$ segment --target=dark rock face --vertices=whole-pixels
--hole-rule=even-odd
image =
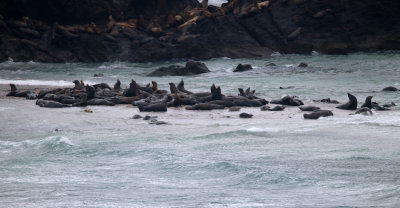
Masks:
[[[235,69],[233,72],[239,72],[248,71],[253,69],[251,65],[249,64],[239,64]]]
[[[257,0],[232,0],[220,7],[209,6],[203,9],[197,0],[116,0],[112,1],[100,0],[45,0],[39,1],[17,0],[2,0],[0,4],[0,62],[10,57],[17,61],[56,62],[102,62],[115,60],[137,62],[158,61],[176,59],[207,59],[217,57],[241,58],[268,57],[273,50],[283,53],[309,53],[313,50],[329,54],[343,54],[359,51],[394,50],[400,49],[400,1],[384,0],[323,1],[319,0],[298,0],[294,1],[280,0],[263,1]]]
[[[136,18],[140,18],[140,16],[151,17],[168,14],[168,13],[182,11],[188,6],[194,7],[198,7],[199,3],[195,0],[145,0],[115,0],[111,1],[107,0],[42,0],[38,1],[22,0],[3,0],[0,4],[0,13],[7,17],[18,19],[22,18],[24,16],[46,22],[53,23],[57,22],[61,24],[87,24],[94,21],[96,24],[107,23],[110,15],[120,21]]]
[[[167,67],[162,67],[157,69],[149,74],[147,75],[150,76],[187,76],[201,74],[210,72],[206,65],[204,63],[193,61],[188,61],[185,67],[176,65],[172,65]]]

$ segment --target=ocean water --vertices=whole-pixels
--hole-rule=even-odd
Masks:
[[[382,87],[391,86],[400,87],[400,52],[381,52],[376,53],[360,53],[343,56],[321,55],[286,55],[274,54],[270,59],[235,59],[221,58],[204,61],[212,73],[188,77],[146,77],[147,73],[158,67],[171,64],[185,64],[181,62],[145,63],[108,63],[94,64],[72,63],[65,64],[17,63],[10,60],[0,64],[0,84],[70,86],[75,78],[90,84],[105,82],[111,85],[119,78],[125,87],[132,79],[143,84],[156,80],[161,88],[168,89],[168,83],[184,80],[186,88],[193,91],[208,91],[213,82],[221,87],[224,94],[237,94],[237,87],[256,89],[257,95],[268,100],[279,98],[287,94],[296,95],[307,104],[315,105],[334,111],[334,116],[311,121],[303,119],[303,114],[295,107],[289,107],[282,112],[263,112],[256,108],[242,108],[241,112],[254,113],[253,119],[240,119],[237,112],[229,112],[225,109],[202,112],[187,111],[183,108],[171,108],[165,113],[140,113],[135,106],[123,105],[111,107],[93,106],[82,108],[48,109],[37,107],[32,100],[0,97],[0,207],[400,207],[400,106],[400,92],[381,92]],[[354,112],[335,109],[335,105],[316,103],[312,101],[329,97],[346,103],[348,92],[354,94],[362,104],[367,95],[374,95],[373,100],[382,104],[392,102],[398,105],[390,111],[375,111],[372,116],[348,115]],[[158,120],[167,121],[167,125],[153,126],[146,121],[131,119],[134,114],[158,116]],[[232,73],[238,63],[250,63],[255,70],[241,73]],[[301,61],[310,64],[307,68],[296,67]],[[105,77],[98,78],[92,77],[96,73],[102,73]],[[94,113],[84,113],[88,107]],[[282,87],[295,86],[290,89],[278,89]],[[265,65],[275,63],[274,67]]]

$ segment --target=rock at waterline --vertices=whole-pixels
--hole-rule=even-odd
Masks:
[[[254,68],[249,64],[239,64],[235,69],[233,72],[242,72],[251,70]]]
[[[162,67],[155,70],[146,76],[187,76],[201,74],[210,72],[210,71],[204,63],[193,61],[188,61],[185,66],[173,65],[166,67]]]

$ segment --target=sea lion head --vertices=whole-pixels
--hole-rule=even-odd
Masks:
[[[11,90],[11,92],[13,92],[17,91],[17,88],[15,84],[10,84]]]
[[[158,90],[158,86],[157,82],[153,81],[152,82],[152,87],[153,91],[157,91]]]

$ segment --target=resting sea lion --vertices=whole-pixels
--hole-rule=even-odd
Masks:
[[[95,96],[95,90],[92,86],[86,85],[85,90],[86,88],[87,98],[89,100],[90,100],[94,98]]]
[[[251,114],[246,113],[242,113],[238,116],[241,118],[251,118],[254,116]]]
[[[63,104],[56,101],[49,101],[40,99],[38,100],[37,100],[36,104],[40,106],[40,107],[53,108],[59,108],[70,107],[69,105]]]
[[[320,110],[320,108],[315,106],[306,106],[302,107],[300,107],[298,108],[302,111],[309,111]]]
[[[225,106],[214,104],[200,103],[198,104],[194,104],[196,105],[186,107],[186,110],[207,110],[220,109],[224,109],[225,107]]]
[[[302,116],[306,119],[319,119],[317,118],[324,117],[333,116],[333,115],[332,111],[326,110],[317,110],[313,111],[313,112],[309,114],[305,114]]]
[[[385,88],[381,90],[383,91],[397,91],[399,90],[395,87],[391,86],[387,87],[385,87]]]
[[[101,90],[107,89],[112,90],[112,89],[108,84],[104,83],[99,83],[101,84],[96,84],[92,86],[95,87],[96,91],[98,89],[103,89]]]
[[[269,111],[282,111],[286,108],[283,106],[275,106],[274,108],[270,109],[267,110]]]
[[[92,99],[88,101],[87,100],[87,105],[100,105],[113,106],[116,104],[114,103],[113,103],[105,99],[99,99],[96,98]]]
[[[151,104],[144,106],[139,106],[138,105],[139,111],[144,112],[166,112],[167,110],[167,104],[165,103],[157,103],[155,104]]]
[[[366,107],[362,107],[362,108],[356,111],[355,114],[372,115],[373,113],[370,108]]]

